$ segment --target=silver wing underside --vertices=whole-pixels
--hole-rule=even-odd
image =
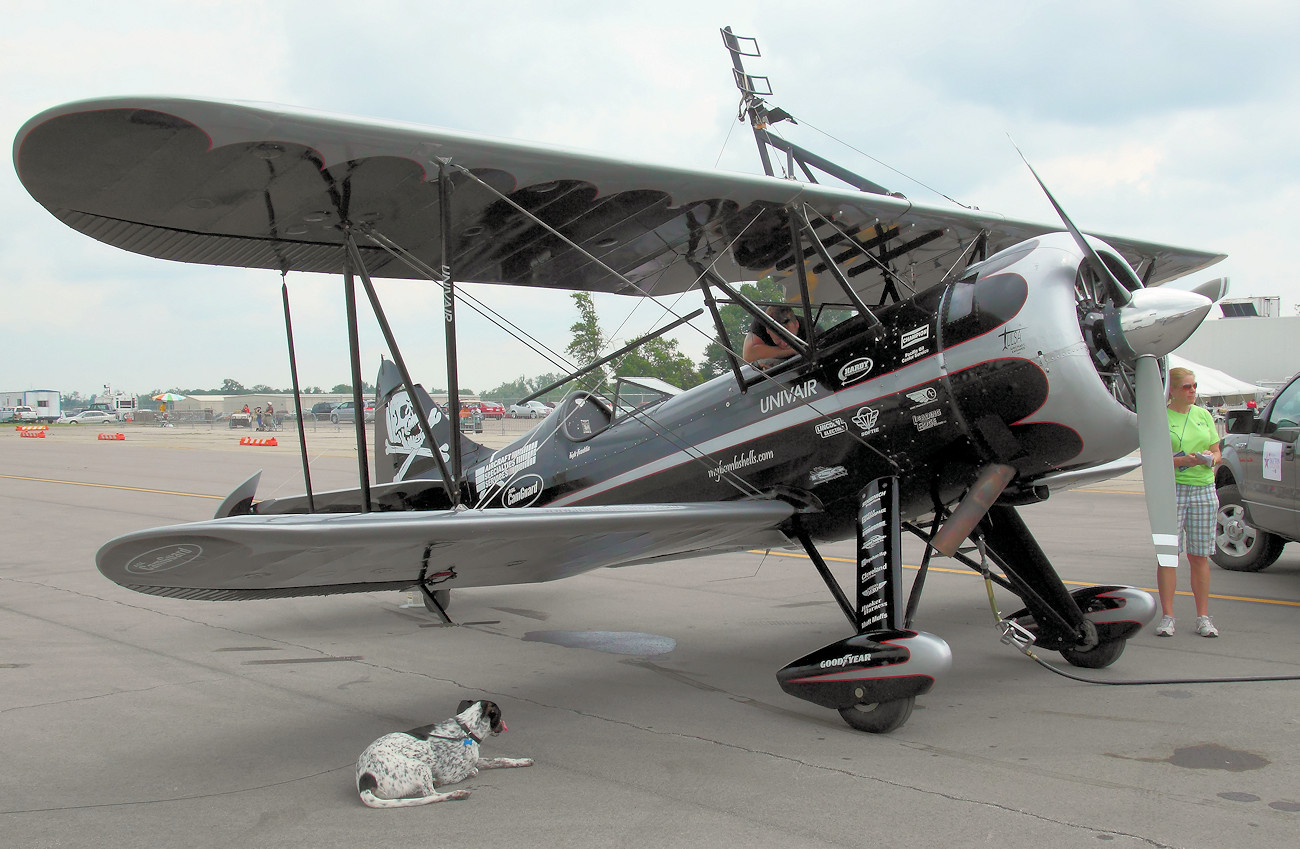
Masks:
[[[902,198],[772,178],[649,165],[414,125],[374,122],[277,106],[137,96],[86,101],[54,108],[30,120],[15,137],[14,156],[18,174],[31,195],[68,226],[127,251],[184,262],[272,269],[339,273],[345,263],[340,222],[373,229],[433,267],[443,265],[437,179],[438,159],[448,160],[452,184],[449,258],[458,280],[633,294],[667,294],[697,286],[697,273],[685,259],[706,265],[733,282],[794,269],[785,205],[799,201],[825,220],[816,229],[836,263],[867,302],[879,301],[887,266],[917,292],[938,282],[983,233],[988,254],[1058,227],[1008,219],[977,210],[919,205]],[[1106,235],[1106,239],[1155,285],[1217,262],[1220,255]],[[364,260],[373,277],[419,278],[410,266],[362,238]],[[816,286],[820,261],[808,250],[800,257],[814,274],[813,299],[841,303],[846,299],[831,282]]]
[[[795,512],[788,503],[772,501],[735,501],[718,503],[554,508],[426,513],[245,515],[137,532],[109,541],[97,554],[97,566],[104,575],[125,588],[153,595],[202,600],[256,599],[404,589],[425,580],[441,589],[551,581],[597,568],[729,550],[786,546],[790,540],[776,528]]]

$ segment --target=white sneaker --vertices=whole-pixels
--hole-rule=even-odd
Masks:
[[[1197,617],[1196,628],[1196,633],[1201,636],[1211,638],[1219,636],[1219,632],[1212,622],[1211,617],[1207,615]]]
[[[1175,630],[1175,620],[1173,616],[1164,615],[1161,620],[1155,631],[1156,636],[1169,637],[1173,635]]]

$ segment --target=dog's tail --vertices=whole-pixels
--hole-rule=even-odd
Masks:
[[[418,806],[437,802],[467,799],[471,792],[467,789],[460,789],[444,793],[436,793],[428,796],[396,799],[386,799],[375,796],[373,792],[377,787],[377,781],[371,773],[364,773],[358,781],[358,788],[361,801],[367,806],[373,808],[397,808]]]

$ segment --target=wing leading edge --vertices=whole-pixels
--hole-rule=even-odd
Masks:
[[[596,568],[723,550],[787,545],[788,540],[777,528],[795,512],[791,505],[776,501],[734,501],[694,504],[551,508],[433,513],[390,512],[361,514],[245,515],[137,532],[109,541],[97,554],[97,567],[109,579],[126,588],[148,594],[200,600],[237,600],[396,590],[416,585],[422,577],[444,589],[557,580]]]
[[[340,222],[373,228],[432,266],[442,265],[436,172],[440,158],[451,162],[451,260],[459,280],[634,294],[665,294],[693,288],[697,274],[684,259],[698,260],[733,282],[794,268],[786,204],[806,202],[837,265],[869,301],[886,285],[879,266],[889,265],[918,290],[936,283],[982,233],[989,253],[1058,228],[967,209],[920,205],[898,197],[765,177],[657,166],[407,124],[374,122],[262,104],[141,97],[85,101],[51,109],[27,122],[14,141],[14,158],[19,177],[34,198],[72,228],[128,251],[179,261],[217,265],[339,273],[344,263]],[[1153,284],[1204,268],[1220,255],[1104,235],[1135,266],[1154,263]],[[415,278],[420,274],[362,238],[364,260],[373,276]],[[817,292],[818,259],[805,247],[816,300],[835,300],[832,284]]]

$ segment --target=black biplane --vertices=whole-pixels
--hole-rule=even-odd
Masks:
[[[148,97],[108,98],[56,107],[28,121],[14,143],[16,170],[30,194],[64,224],[122,249],[182,262],[342,274],[350,313],[353,386],[361,387],[354,290],[359,279],[391,350],[378,375],[372,482],[363,423],[358,417],[359,487],[313,493],[304,449],[305,496],[257,501],[257,475],[230,494],[211,521],[133,533],[107,543],[97,555],[100,572],[128,589],[180,599],[237,600],[420,588],[430,609],[443,616],[449,589],[555,580],[593,569],[739,549],[802,546],[840,605],[854,633],[791,663],[777,674],[787,693],[839,711],[852,727],[876,732],[897,728],[951,660],[946,642],[912,627],[931,549],[982,568],[960,545],[970,537],[997,567],[992,577],[1026,604],[1006,622],[1078,666],[1105,667],[1156,611],[1150,596],[1133,588],[1106,586],[1068,592],[1017,513],[1053,491],[1125,472],[1142,444],[1156,557],[1177,557],[1170,464],[1160,360],[1198,326],[1216,296],[1155,287],[1218,262],[1220,255],[1119,237],[1083,236],[1061,212],[1065,230],[965,208],[917,204],[773,134],[768,125],[789,116],[768,106],[766,81],[743,70],[755,44],[722,31],[767,176],[724,174],[646,165],[438,129],[364,121],[261,105]],[[443,292],[451,410],[458,410],[455,320],[459,280],[653,297],[699,288],[730,354],[730,372],[686,392],[662,386],[658,403],[636,406],[581,387],[514,444],[494,452],[470,440],[410,377],[371,281],[375,277],[431,279]],[[718,315],[720,302],[742,305],[795,355],[763,370],[742,362]],[[770,275],[779,279],[808,332],[793,334],[740,292],[737,283]],[[817,543],[857,537],[856,587],[841,589],[818,553]],[[903,530],[931,543],[909,594],[900,579]],[[774,177],[772,151],[784,162],[801,180]]]

